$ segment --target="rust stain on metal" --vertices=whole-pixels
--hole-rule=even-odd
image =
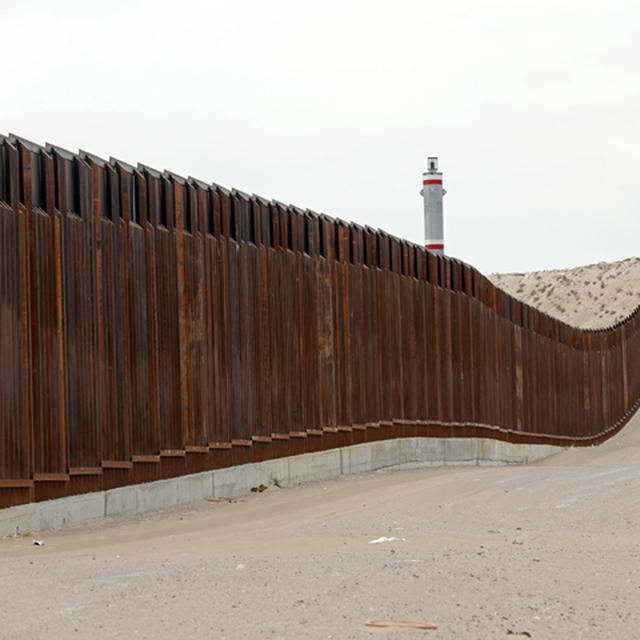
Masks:
[[[510,297],[471,266],[378,231],[201,181],[120,162],[0,135],[0,463],[0,507],[361,442],[414,435],[492,437],[517,442],[587,445],[600,442],[620,429],[640,405],[640,310],[606,330],[577,330]]]

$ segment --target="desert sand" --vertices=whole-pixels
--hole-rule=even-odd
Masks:
[[[0,638],[294,638],[317,639],[376,638],[554,638],[640,638],[640,419],[638,415],[622,433],[598,448],[570,450],[533,465],[495,468],[458,468],[385,472],[291,488],[273,488],[228,504],[211,503],[130,520],[104,522],[71,530],[39,533],[46,546],[33,546],[31,537],[0,540]],[[436,631],[368,629],[364,622],[380,618],[425,620],[440,625]],[[398,540],[373,544],[381,535]]]
[[[67,638],[234,639],[255,638],[353,639],[370,638],[456,638],[615,639],[640,637],[640,423],[638,414],[622,432],[600,447],[568,450],[535,465],[493,468],[474,467],[382,472],[289,488],[272,487],[230,503],[208,503],[126,520],[110,520],[66,531],[36,532],[46,546],[36,547],[30,537],[0,540],[0,639]],[[550,308],[562,304],[564,317],[581,326],[608,324],[637,305],[640,260],[634,259],[610,268],[586,267],[566,282],[557,275],[505,276],[506,285]],[[365,628],[365,621],[388,618],[436,623],[437,631]],[[615,312],[588,319],[604,299]],[[623,291],[610,293],[613,276]],[[602,294],[589,283],[605,282]],[[380,537],[397,539],[373,544]]]
[[[633,257],[628,259],[609,263],[604,262],[570,269],[504,274],[491,274],[488,279],[515,297],[575,326],[586,328],[596,328],[607,327],[627,316],[640,304],[640,258]]]

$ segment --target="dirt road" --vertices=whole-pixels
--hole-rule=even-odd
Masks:
[[[134,520],[106,522],[73,530],[38,534],[46,546],[36,547],[29,538],[0,540],[0,638],[172,638],[318,638],[572,638],[640,638],[640,416],[624,432],[600,448],[569,451],[536,465],[505,468],[469,468],[380,473],[287,489],[273,488],[230,505],[209,503]],[[364,628],[365,621],[378,618],[415,619],[438,623],[436,632],[401,629],[386,631]],[[382,536],[400,538],[391,542],[369,543]]]

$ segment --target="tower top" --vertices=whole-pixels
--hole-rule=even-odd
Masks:
[[[423,187],[421,193],[424,200],[425,246],[427,250],[439,255],[444,255],[443,197],[445,192],[443,188],[443,175],[438,169],[438,157],[430,156],[427,163],[427,171],[422,174],[422,181]]]

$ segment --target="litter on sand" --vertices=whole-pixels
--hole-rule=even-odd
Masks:
[[[45,545],[44,541],[34,539],[32,543],[35,546],[43,546]]]
[[[369,541],[369,544],[376,544],[397,541],[406,541],[406,538],[393,537],[389,537],[383,536],[379,538],[374,540]]]
[[[262,484],[259,485],[251,488],[251,492],[257,493],[261,493],[265,491],[268,487],[266,485]]]
[[[366,622],[365,626],[369,627],[384,628],[394,627],[433,630],[438,628],[438,625],[431,623],[420,621],[387,620],[372,620]]]

